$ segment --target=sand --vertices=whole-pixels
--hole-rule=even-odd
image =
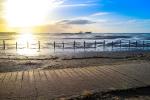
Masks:
[[[99,52],[101,53],[95,52],[88,52],[84,53],[80,53],[64,55],[59,54],[46,56],[40,56],[38,57],[34,56],[30,57],[22,56],[14,56],[10,55],[5,56],[1,56],[0,61],[0,72],[6,72],[21,71],[35,69],[51,69],[70,68],[83,67],[94,66],[113,65],[129,63],[145,62],[149,62],[150,60],[150,53],[148,52],[110,52]]]

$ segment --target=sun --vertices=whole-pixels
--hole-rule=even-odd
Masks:
[[[53,0],[6,0],[5,5],[4,3],[4,8],[5,12],[4,16],[7,22],[10,27],[29,27],[41,25],[45,24],[47,20],[47,17],[50,11],[54,6]]]

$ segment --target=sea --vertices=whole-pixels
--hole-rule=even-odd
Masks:
[[[72,53],[77,52],[96,51],[102,52],[105,51],[111,51],[109,52],[118,51],[149,51],[150,49],[150,33],[10,33],[4,32],[3,34],[1,31],[0,36],[0,50],[2,54],[7,53],[11,54],[11,53],[20,55],[33,56],[41,54],[46,55],[54,53],[66,53],[70,52]]]

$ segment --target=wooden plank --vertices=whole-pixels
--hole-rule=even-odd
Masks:
[[[14,82],[14,97],[20,97],[21,85],[22,76],[22,72],[16,72],[16,75],[14,77],[15,81]]]
[[[30,87],[32,90],[34,96],[37,97],[38,95],[37,87],[35,78],[34,74],[34,70],[30,70],[32,71],[28,71],[29,81]]]
[[[85,91],[88,90],[86,91],[93,89],[93,87],[89,79],[88,80],[88,76],[87,78],[83,73],[80,72],[79,68],[72,68],[72,70],[74,73],[74,74],[78,75],[78,79],[80,76],[81,79],[82,89],[85,89],[81,91]]]
[[[41,71],[44,73],[42,74],[46,76],[45,77],[47,81],[46,80],[47,88],[48,89],[50,93],[57,93],[58,92],[56,88],[57,87],[54,80],[53,79],[49,73],[49,71],[47,70]]]
[[[62,69],[68,76],[69,78],[73,80],[76,79],[76,76],[72,74],[71,69],[69,68],[67,69]]]
[[[63,81],[66,86],[65,88],[68,90],[66,91],[68,95],[69,93],[70,95],[81,91],[78,91],[81,89],[76,86],[80,84],[76,84],[75,80],[72,80],[74,79],[70,77],[66,71],[62,70],[58,70],[58,73],[60,73],[60,75],[63,80]],[[67,71],[68,71],[68,70],[67,69]]]
[[[35,92],[33,88],[29,88],[33,86],[33,84],[30,84],[29,79],[29,75],[28,71],[24,71],[22,74],[22,80],[21,89],[20,94],[21,92],[21,97],[30,97],[35,96]]]
[[[4,76],[5,76],[5,73],[0,73],[0,83],[2,81]]]
[[[47,89],[47,85],[45,83],[45,79],[46,81],[45,75],[42,74],[40,70],[36,70],[35,74],[36,72],[36,76],[34,77],[36,77],[36,81],[38,93],[38,97],[40,95],[45,95],[43,94],[48,92]]]
[[[144,63],[140,63],[140,62],[136,64],[130,64],[126,65],[116,66],[122,68],[123,67],[130,70],[130,71],[134,71],[132,72],[139,74],[139,70],[141,72],[140,75],[141,73],[150,75],[149,71],[150,67],[150,65],[149,67],[150,63],[144,62]],[[142,65],[144,64],[144,66]]]
[[[33,70],[34,82],[36,92],[36,96],[38,96],[40,91],[38,90],[40,90],[40,86],[41,78],[39,75],[39,74],[38,70]]]
[[[88,67],[90,68],[86,68],[89,72],[90,73],[97,77],[98,79],[97,83],[100,83],[102,87],[102,89],[108,90],[107,89],[109,90],[110,88],[112,90],[120,87],[118,83],[117,85],[117,81],[113,81],[111,77],[110,77],[106,74],[105,74],[102,72],[97,71],[95,68],[96,67]]]
[[[46,73],[48,77],[49,82],[51,83],[54,89],[54,90],[51,90],[54,91],[55,90],[56,91],[58,92],[61,91],[61,90],[62,89],[57,86],[60,85],[60,82],[58,81],[56,76],[55,75],[54,71],[52,70],[48,70],[48,73],[46,70]]]
[[[7,91],[7,96],[6,97],[11,99],[11,97],[12,99],[15,93],[14,89],[15,89],[14,83],[15,83],[14,79],[15,81],[15,76],[14,72],[8,72],[10,73],[6,73],[10,75],[6,77],[8,78],[7,79],[5,83],[3,83],[7,86],[6,87],[5,91]]]
[[[17,72],[12,72],[12,76],[11,77],[9,87],[10,85],[10,90],[9,90],[11,94],[10,93],[10,98],[15,98],[16,96],[16,89],[15,84],[16,80]]]
[[[47,85],[48,92],[47,95],[42,95],[38,97],[39,100],[45,98],[54,98],[55,96],[60,94],[62,90],[58,85],[56,78],[55,80],[55,75],[52,70],[44,70],[43,72],[47,78],[48,79],[47,82],[48,87]]]
[[[46,76],[45,75],[43,70],[38,70],[39,74],[40,78],[41,76],[41,81],[47,81],[48,80]]]
[[[54,87],[50,86],[53,85],[48,82],[48,78],[46,74],[45,74],[43,70],[38,70],[40,78],[41,79],[39,85],[39,89],[38,87],[39,94],[37,95],[41,96],[45,96],[46,97],[48,95],[52,95],[54,91],[52,91],[50,90]]]
[[[55,70],[49,70],[49,73],[51,77],[52,81],[55,85],[53,85],[56,90],[54,90],[58,92],[53,96],[59,96],[63,95],[64,90],[65,91],[64,87],[62,83],[62,81],[56,73]]]
[[[19,95],[16,97],[21,97],[21,92],[20,92],[22,88],[22,73],[23,75],[22,71],[19,71],[17,75],[16,86],[17,91],[16,89],[17,92],[15,92]]]
[[[1,97],[9,98],[11,93],[10,92],[10,86],[9,88],[10,81],[9,80],[11,76],[11,72],[7,72],[9,73],[6,73],[6,75],[4,79],[2,80],[1,89],[1,94],[0,92]]]
[[[101,73],[98,74],[100,75],[96,74],[96,71],[92,70],[94,68],[82,68],[80,69],[84,74],[85,72],[88,78],[89,78],[92,83],[93,81],[94,88],[96,88],[96,87],[100,89],[100,90],[105,89],[106,89],[107,86],[108,88],[108,84],[105,83],[105,80],[103,76],[101,74],[100,76]]]
[[[129,64],[128,66],[122,65],[119,67],[124,67],[130,71],[132,71],[132,72],[141,76],[141,75],[145,77],[150,76],[149,69],[150,71],[150,65],[149,67],[150,63],[145,62],[143,63],[139,63],[141,62],[137,63],[136,65],[134,64]],[[144,66],[143,67],[143,65],[144,65]]]
[[[67,87],[68,84],[64,81],[66,80],[61,77],[63,77],[59,72],[59,70],[53,70],[55,74],[55,75],[57,78],[57,82],[60,82],[61,84],[62,85],[58,85],[62,88],[64,94],[65,91],[66,92],[67,92],[68,86]]]
[[[68,69],[64,69],[65,72],[68,73],[71,78],[74,78],[75,81],[82,81],[84,79],[82,77],[78,77],[81,75],[76,74],[74,70],[73,69],[75,68],[72,68]]]
[[[139,82],[136,81],[132,78],[126,76],[118,72],[116,72],[110,69],[110,66],[109,68],[107,67],[106,67],[103,69],[99,67],[100,68],[96,68],[100,71],[104,70],[103,71],[103,72],[108,73],[110,74],[113,80],[117,80],[118,82],[121,86],[121,88],[126,89],[126,88],[130,88],[134,87],[139,86]]]
[[[124,84],[125,82],[123,81],[127,81],[123,78],[125,77],[120,75],[122,74],[112,72],[111,70],[106,69],[107,66],[103,67],[102,68],[100,67],[95,67],[95,69],[99,72],[104,73],[102,74],[107,75],[104,77],[109,78],[108,80],[112,81],[110,82],[115,84],[120,87],[117,88],[122,88],[122,86],[125,86],[126,88],[126,84]],[[121,76],[121,77],[120,78],[120,76]],[[120,85],[120,83],[121,83],[121,84]]]
[[[146,62],[145,66],[137,65],[137,66],[130,64],[129,65],[108,66],[93,67],[79,68],[60,69],[54,70],[37,70],[20,72],[0,73],[0,96],[4,99],[9,99],[30,100],[40,100],[47,99],[51,98],[65,95],[69,95],[81,93],[85,90],[93,90],[98,88],[99,90],[118,89],[124,89],[139,86],[147,85],[149,84],[147,80],[145,79],[149,80],[149,74],[150,76],[149,69],[149,64],[147,63]],[[143,77],[146,76],[145,78]]]
[[[84,90],[80,87],[84,87],[86,85],[84,84],[83,83],[83,79],[73,72],[72,71],[71,69],[62,69],[66,74],[70,80],[70,81],[74,83],[75,86],[72,87],[75,87],[74,91],[79,91],[76,93],[79,93]]]
[[[6,73],[4,73],[1,75],[0,84],[2,84],[4,79],[5,79],[6,75]]]
[[[89,84],[93,85],[92,86],[91,88],[92,90],[97,89],[95,87],[99,88],[100,89],[104,88],[102,87],[107,87],[105,86],[104,86],[103,82],[98,80],[100,79],[97,77],[96,76],[96,75],[91,72],[91,69],[90,72],[84,68],[82,68],[78,70],[82,73],[83,73],[84,76],[87,77]]]
[[[144,85],[149,85],[150,84],[149,75],[147,75],[144,73],[139,71],[139,72],[131,70],[129,69],[131,68],[127,68],[123,66],[118,66],[120,67],[114,66],[116,67],[112,67],[111,69],[119,73],[123,74],[127,77],[129,77],[135,80]],[[136,69],[135,68],[135,70],[136,70]]]
[[[77,83],[75,84],[80,84],[78,85],[82,87],[86,87],[88,83],[86,81],[86,85],[84,80],[83,82],[83,78],[77,71],[77,74],[75,70],[74,69],[76,68],[70,68],[72,69],[67,69],[66,72],[67,73],[69,74],[72,79],[73,77],[73,80]],[[80,87],[78,88],[82,89]],[[64,68],[64,70],[65,70],[65,69]],[[68,71],[69,71],[69,72],[68,73]]]

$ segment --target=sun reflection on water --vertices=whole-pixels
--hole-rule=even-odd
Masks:
[[[17,42],[20,44],[26,44],[28,42],[32,43],[35,42],[36,38],[34,37],[32,33],[21,33],[17,39]]]
[[[38,47],[37,42],[37,40],[35,36],[36,35],[34,35],[31,33],[22,33],[17,37],[16,42],[17,40],[16,44],[17,42],[17,54],[27,56],[37,56],[38,54],[37,45]]]
[[[38,56],[39,52],[38,51],[34,49],[25,48],[23,49],[19,49],[17,50],[17,54],[25,56]]]

